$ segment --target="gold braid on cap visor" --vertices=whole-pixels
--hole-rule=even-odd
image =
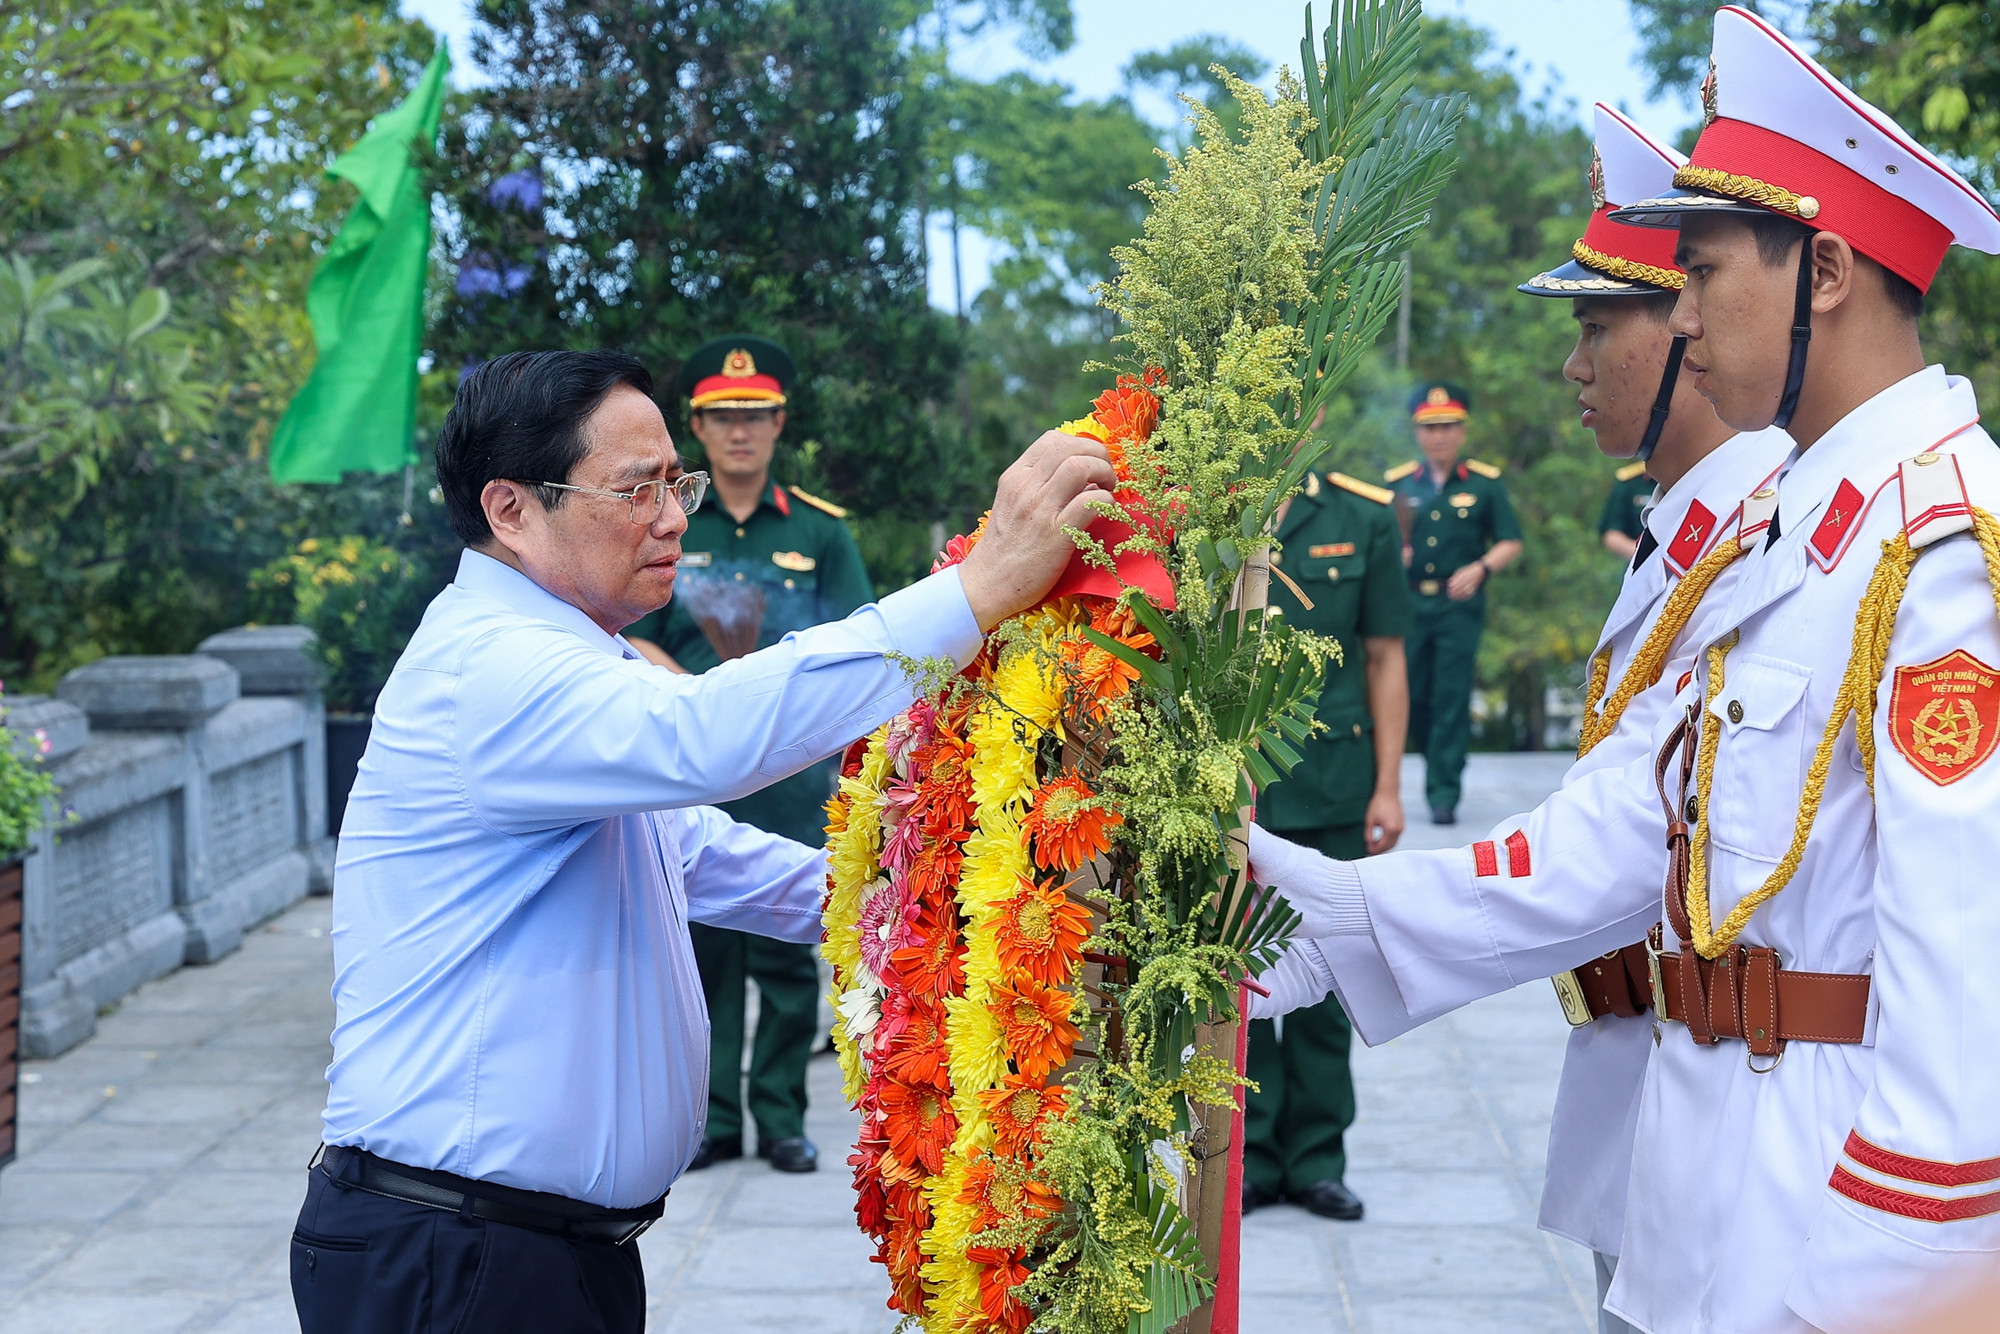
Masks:
[[[1678,169],[1673,178],[1674,186],[1684,189],[1695,189],[1726,196],[1807,220],[1815,218],[1820,211],[1820,203],[1814,196],[1798,194],[1779,186],[1712,168],[1689,165]]]
[[[1685,285],[1685,275],[1678,270],[1664,269],[1597,251],[1580,239],[1573,244],[1572,256],[1579,263],[1624,281],[1644,283],[1660,288],[1677,291]]]

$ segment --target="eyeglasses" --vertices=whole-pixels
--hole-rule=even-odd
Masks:
[[[665,512],[666,498],[670,491],[684,514],[691,515],[699,509],[710,484],[710,475],[703,470],[684,474],[678,478],[658,480],[641,483],[628,492],[623,492],[548,482],[531,482],[523,484],[541,488],[621,499],[629,502],[631,519],[634,524],[650,527]]]

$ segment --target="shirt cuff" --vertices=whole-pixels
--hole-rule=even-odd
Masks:
[[[1352,862],[1328,859],[1325,863],[1327,879],[1327,907],[1330,920],[1329,935],[1345,936],[1374,934],[1360,875]]]
[[[961,669],[973,661],[983,647],[984,637],[962,588],[956,566],[940,571],[881,599],[877,605],[899,652],[913,658],[945,657]]]

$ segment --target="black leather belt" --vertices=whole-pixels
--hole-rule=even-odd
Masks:
[[[609,1209],[557,1195],[513,1188],[395,1163],[362,1150],[323,1145],[310,1165],[341,1185],[413,1204],[571,1238],[621,1245],[636,1238],[663,1214],[665,1197],[633,1209]]]

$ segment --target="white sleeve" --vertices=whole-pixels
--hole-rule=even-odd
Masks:
[[[715,808],[703,806],[663,812],[680,848],[683,879],[691,921],[801,943],[815,943],[820,939],[826,853],[735,820]]]
[[[1786,1301],[1801,1318],[1832,1334],[1970,1334],[1994,1329],[2000,1302],[2000,1000],[2000,895],[1993,880],[2000,854],[2000,760],[1994,757],[2000,720],[2000,627],[1980,546],[1967,535],[1922,553],[1907,585],[1877,703],[1874,791],[1878,858],[1872,903],[1878,938],[1872,982],[1877,1003],[1873,1074],[1787,1290]]]
[[[488,825],[505,834],[524,834],[617,815],[727,801],[748,794],[824,758],[909,706],[913,688],[901,658],[945,658],[963,667],[984,642],[953,567],[859,610],[848,618],[788,634],[777,644],[692,677],[609,655],[567,632],[503,631],[470,655],[453,704],[464,797]]]

